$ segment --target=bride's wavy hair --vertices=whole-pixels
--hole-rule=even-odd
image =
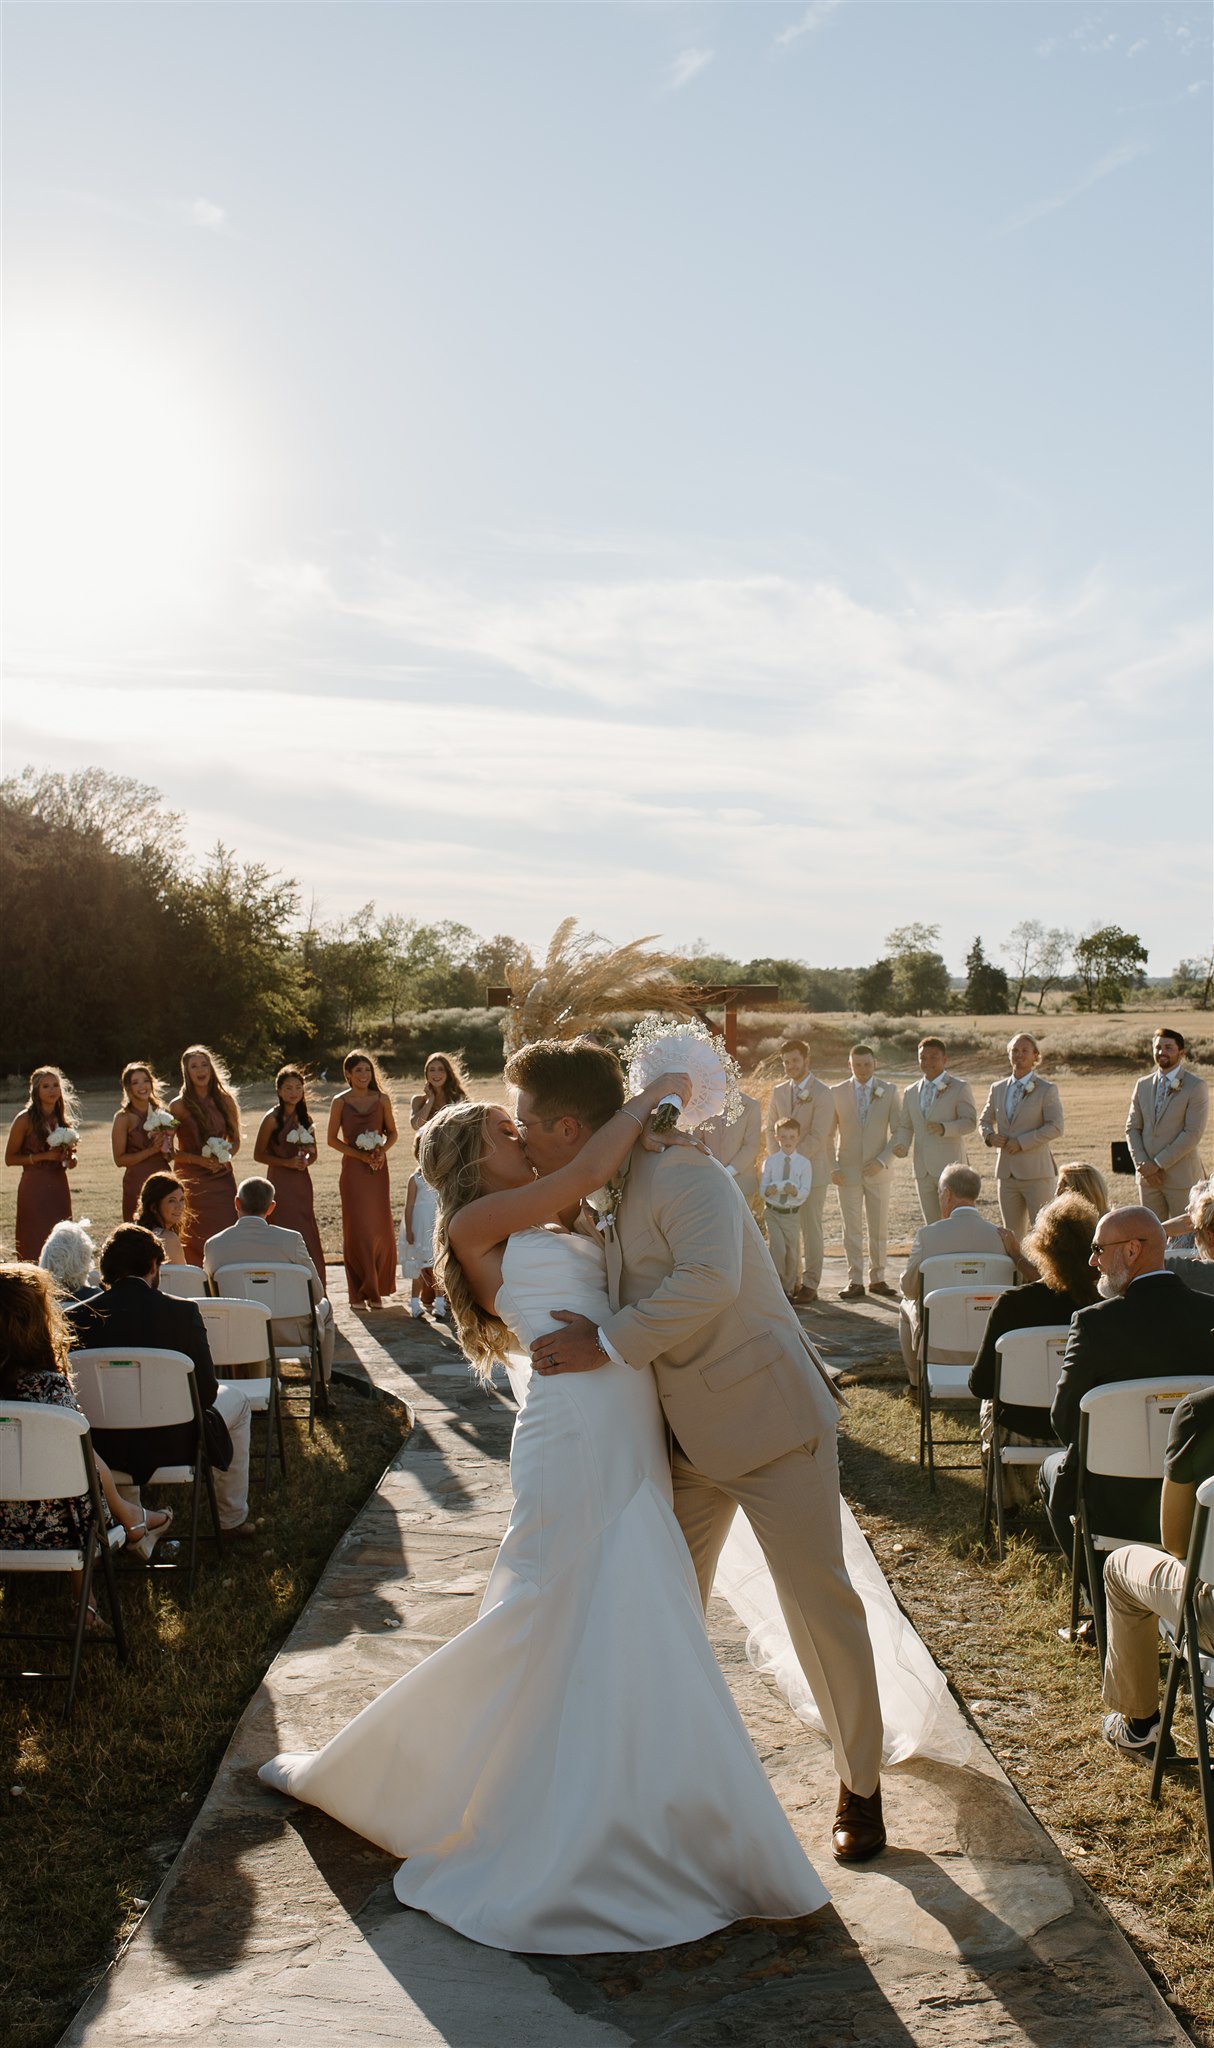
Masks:
[[[445,1296],[464,1354],[480,1379],[488,1380],[496,1363],[506,1360],[511,1336],[502,1320],[479,1303],[449,1242],[449,1225],[456,1214],[482,1194],[481,1163],[489,1103],[466,1101],[448,1105],[436,1113],[419,1134],[417,1153],[421,1176],[437,1194],[434,1270],[439,1291]]]

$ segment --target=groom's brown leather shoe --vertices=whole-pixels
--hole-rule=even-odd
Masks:
[[[832,1831],[832,1849],[837,1860],[849,1862],[865,1861],[878,1854],[886,1845],[886,1833],[882,1813],[882,1800],[880,1787],[870,1796],[860,1796],[841,1782],[839,1802]]]

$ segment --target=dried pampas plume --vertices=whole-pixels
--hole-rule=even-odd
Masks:
[[[506,1057],[539,1039],[570,1038],[602,1027],[607,1020],[620,1013],[659,1010],[674,1017],[692,1014],[670,957],[644,950],[654,944],[654,934],[614,948],[595,933],[578,931],[576,918],[568,918],[557,927],[541,964],[528,949],[506,971],[513,999],[502,1023]]]

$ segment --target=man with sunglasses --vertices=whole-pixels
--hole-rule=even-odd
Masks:
[[[1070,1518],[1076,1507],[1080,1402],[1091,1389],[1117,1381],[1208,1374],[1214,1382],[1214,1298],[1195,1294],[1164,1264],[1165,1238],[1160,1220],[1147,1208],[1134,1206],[1112,1209],[1097,1222],[1090,1261],[1099,1273],[1100,1301],[1075,1313],[1051,1413],[1052,1427],[1065,1448],[1044,1460],[1038,1483],[1057,1542],[1068,1559],[1073,1545]],[[1159,1525],[1160,1489],[1158,1481],[1092,1477],[1087,1492],[1096,1527],[1130,1540],[1155,1542]]]

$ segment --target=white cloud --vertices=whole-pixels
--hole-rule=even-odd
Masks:
[[[821,29],[842,4],[842,0],[812,0],[802,17],[796,22],[789,25],[774,35],[773,42],[776,47],[786,48]]]
[[[1140,38],[1127,48],[1125,54],[1127,58],[1133,58],[1149,47],[1148,39]]]
[[[223,230],[227,224],[226,212],[224,208],[205,198],[199,197],[190,202],[187,210],[189,219],[198,227],[207,231],[216,232]]]
[[[1144,140],[1136,139],[1121,144],[1101,157],[1080,179],[1061,193],[1030,205],[1009,218],[1001,232],[1006,233],[1016,232],[1038,220],[1061,210],[1106,178],[1150,151],[1151,145]]]
[[[689,47],[680,52],[667,72],[664,89],[669,92],[679,92],[704,71],[713,60],[715,52],[711,49]]]

